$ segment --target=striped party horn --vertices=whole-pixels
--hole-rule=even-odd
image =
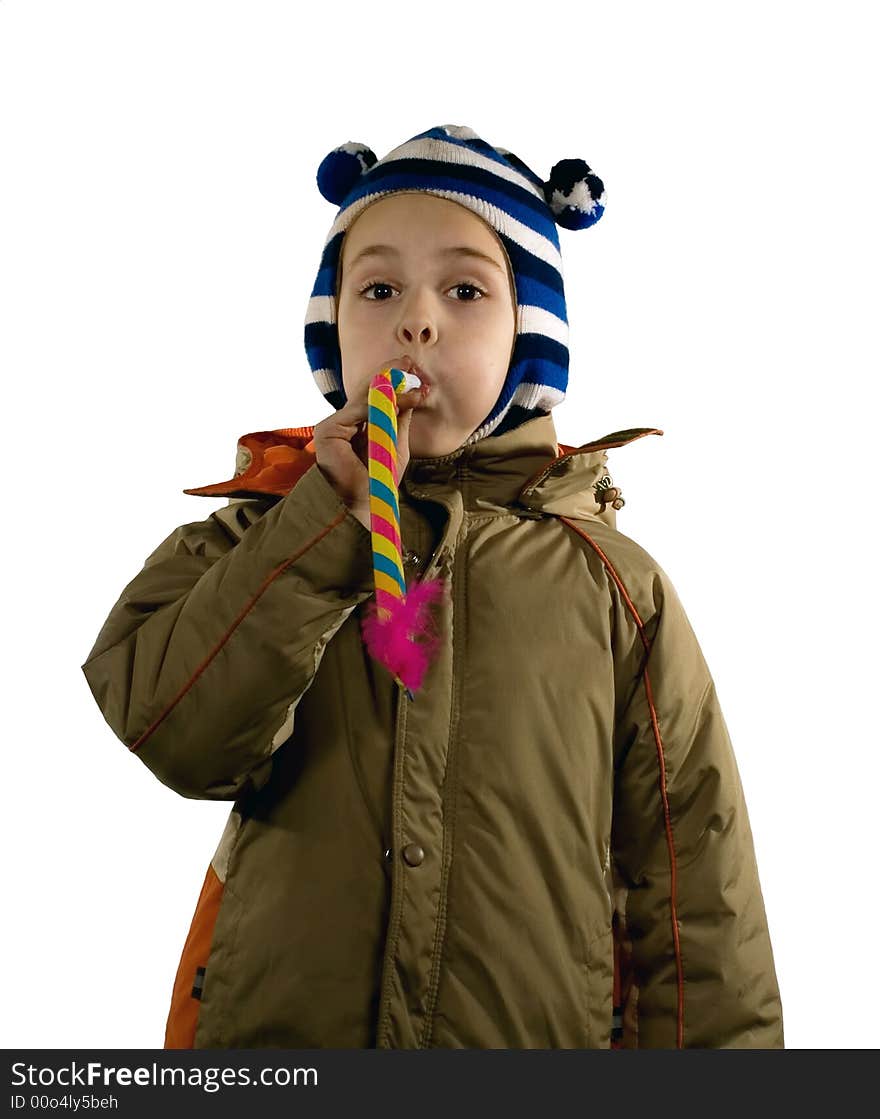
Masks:
[[[398,490],[397,421],[397,396],[419,385],[418,377],[388,366],[373,377],[368,390],[368,464],[370,492],[370,514],[375,596],[367,605],[362,623],[364,642],[371,656],[386,667],[411,701],[421,685],[424,675],[440,643],[430,616],[430,605],[441,597],[445,584],[441,577],[414,583],[407,589],[403,571]]]

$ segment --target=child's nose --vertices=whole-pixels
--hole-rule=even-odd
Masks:
[[[401,330],[401,336],[406,344],[413,344],[417,337],[420,344],[427,344],[432,340],[433,334],[433,327],[426,325],[418,330],[417,335],[412,332],[408,327],[403,326]]]

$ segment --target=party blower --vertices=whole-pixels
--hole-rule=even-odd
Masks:
[[[394,367],[387,367],[374,376],[368,387],[368,465],[370,492],[370,514],[375,596],[367,605],[362,623],[363,638],[370,655],[386,667],[411,701],[421,685],[424,675],[440,643],[430,613],[430,605],[441,597],[446,585],[441,577],[414,582],[407,588],[403,571],[398,490],[399,480],[397,446],[397,396],[420,386],[419,378]]]

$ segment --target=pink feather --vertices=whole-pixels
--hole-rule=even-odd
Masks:
[[[389,598],[389,617],[382,619],[375,599],[368,602],[362,622],[362,630],[365,644],[372,656],[381,663],[412,693],[420,688],[426,671],[440,643],[429,611],[430,605],[441,597],[446,586],[442,578],[412,583],[403,599]]]

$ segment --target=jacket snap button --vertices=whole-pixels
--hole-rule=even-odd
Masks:
[[[386,860],[390,860],[392,856],[392,850],[389,848],[384,851],[384,857]]]
[[[421,864],[424,858],[424,851],[422,847],[414,843],[409,843],[403,849],[403,856],[408,865],[413,866],[417,866]]]

